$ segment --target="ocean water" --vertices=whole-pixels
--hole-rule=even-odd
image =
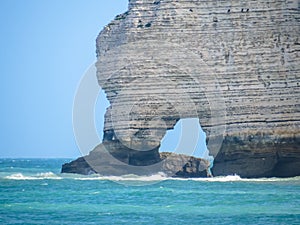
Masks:
[[[242,179],[237,175],[224,177],[189,179],[175,179],[167,178],[160,174],[149,177],[138,177],[131,175],[120,177],[83,176],[72,174],[60,174],[61,165],[71,160],[63,159],[0,159],[0,224],[147,224],[260,224],[264,225],[273,224],[300,224],[300,177],[284,179],[277,178],[249,179]]]

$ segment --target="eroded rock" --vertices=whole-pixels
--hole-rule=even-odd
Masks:
[[[118,16],[102,30],[97,39],[97,73],[99,84],[105,92],[111,105],[106,111],[104,129],[104,142],[112,143],[116,140],[122,143],[127,148],[139,151],[145,154],[145,159],[157,159],[159,144],[167,129],[172,129],[180,118],[198,117],[207,137],[208,146],[215,157],[214,175],[238,174],[245,177],[280,176],[293,176],[300,175],[300,59],[299,5],[297,1],[270,0],[242,1],[237,0],[231,1],[170,1],[130,0],[128,12]],[[195,173],[190,169],[189,174]]]

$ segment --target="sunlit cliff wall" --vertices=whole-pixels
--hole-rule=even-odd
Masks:
[[[299,1],[277,0],[243,0],[222,1],[210,0],[205,1],[191,0],[130,0],[128,11],[118,16],[102,30],[97,39],[97,73],[99,84],[104,90],[111,105],[106,111],[103,142],[119,142],[123,145],[135,150],[153,150],[155,154],[158,150],[160,142],[167,129],[172,129],[180,118],[198,117],[202,127],[207,134],[208,147],[215,156],[214,175],[237,173],[243,176],[287,176],[300,175],[300,15]]]

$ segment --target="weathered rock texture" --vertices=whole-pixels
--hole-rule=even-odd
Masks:
[[[199,0],[130,0],[128,12],[118,16],[102,30],[97,39],[97,74],[99,83],[106,93],[111,105],[106,111],[104,133],[104,142],[120,141],[129,148],[137,150],[152,149],[154,155],[167,129],[172,129],[180,118],[198,117],[203,129],[207,134],[208,146],[215,156],[214,175],[223,175],[236,173],[246,177],[277,176],[291,176],[300,175],[300,57],[300,19],[299,0],[256,0],[250,1],[235,0],[229,1]]]
[[[119,176],[128,174],[145,175],[150,175],[163,172],[165,175],[175,177],[207,177],[207,169],[209,165],[208,161],[201,159],[189,156],[170,153],[161,153],[156,155],[149,152],[145,154],[141,155],[137,152],[130,150],[123,146],[117,146],[121,144],[114,141],[112,142],[107,142],[99,145],[92,151],[87,156],[81,157],[69,163],[63,164],[61,172],[64,173],[76,173],[85,175],[97,173],[106,176]],[[114,153],[112,152],[108,152],[108,148],[110,151],[113,149],[118,151]],[[121,148],[124,151],[120,151]],[[143,156],[140,159],[139,156]]]

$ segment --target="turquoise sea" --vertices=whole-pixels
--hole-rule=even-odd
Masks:
[[[223,177],[192,179],[175,179],[167,178],[160,174],[149,177],[138,177],[130,175],[122,177],[85,176],[70,174],[60,174],[61,165],[71,160],[63,159],[0,159],[0,224],[147,224],[260,224],[264,225],[273,224],[300,224],[300,177],[284,179],[277,178],[247,179],[242,179],[237,175]]]

